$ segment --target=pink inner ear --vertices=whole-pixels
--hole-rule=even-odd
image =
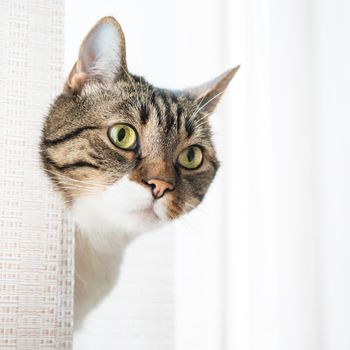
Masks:
[[[84,41],[80,50],[79,57],[81,64],[81,69],[89,75],[97,75],[110,81],[112,73],[116,73],[121,62],[120,57],[120,42],[121,44],[120,36],[117,29],[111,23],[102,23],[97,26],[88,36]]]
[[[90,48],[86,48],[86,50],[84,50],[84,54],[82,55],[80,60],[81,64],[81,70],[85,72],[89,70],[89,66],[90,68],[92,66],[95,59],[94,51]]]

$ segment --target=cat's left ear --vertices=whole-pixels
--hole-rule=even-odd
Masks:
[[[238,70],[240,65],[225,72],[219,76],[212,80],[199,86],[185,89],[184,91],[192,97],[196,99],[202,111],[204,111],[208,113],[212,113],[215,109],[221,97],[229,83],[232,79]]]
[[[68,91],[79,94],[87,82],[99,82],[106,85],[113,83],[117,79],[125,74],[127,71],[124,34],[120,25],[113,17],[104,17],[97,22],[84,39],[80,47],[78,58],[71,71],[65,85],[65,91]]]

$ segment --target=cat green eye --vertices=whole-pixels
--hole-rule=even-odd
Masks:
[[[202,163],[203,157],[202,149],[200,147],[196,146],[191,146],[181,152],[178,158],[178,162],[182,167],[193,170],[194,169],[198,168]]]
[[[122,149],[127,150],[132,150],[136,147],[137,143],[137,136],[136,132],[131,126],[124,124],[115,124],[109,128],[108,133],[110,139],[114,145]]]

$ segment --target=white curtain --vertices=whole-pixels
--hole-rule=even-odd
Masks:
[[[257,0],[226,0],[219,2],[208,0],[189,7],[184,2],[181,9],[188,27],[178,27],[199,62],[192,76],[215,64],[223,69],[238,63],[242,65],[216,117],[218,143],[222,152],[223,167],[209,199],[192,219],[193,233],[187,236],[181,233],[177,241],[177,293],[175,298],[177,305],[177,350],[203,349],[248,350],[345,350],[350,348],[350,256],[348,252],[350,244],[350,188],[349,184],[350,114],[349,99],[350,63],[350,5],[349,1]],[[180,41],[179,53],[187,60],[189,52]]]
[[[61,87],[62,83],[63,53],[63,2],[59,0],[50,1],[38,0],[23,1],[17,0],[0,0],[0,7],[0,143],[0,348],[9,350],[16,349],[36,350],[43,349],[71,349],[72,339],[73,307],[73,243],[71,226],[63,215],[62,206],[53,191],[41,169],[39,157],[39,146],[42,123],[50,103]]]

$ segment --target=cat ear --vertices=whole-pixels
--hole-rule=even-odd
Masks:
[[[83,41],[80,47],[78,58],[71,71],[65,85],[65,90],[77,93],[81,91],[85,83],[89,81],[96,81],[107,85],[110,84],[127,71],[124,34],[118,22],[112,17],[104,17],[92,28]]]
[[[199,86],[185,89],[185,93],[186,93],[193,97],[197,100],[202,111],[212,113],[215,109],[221,97],[229,83],[234,76],[238,70],[240,66],[238,66],[225,72],[219,76],[212,80]]]

